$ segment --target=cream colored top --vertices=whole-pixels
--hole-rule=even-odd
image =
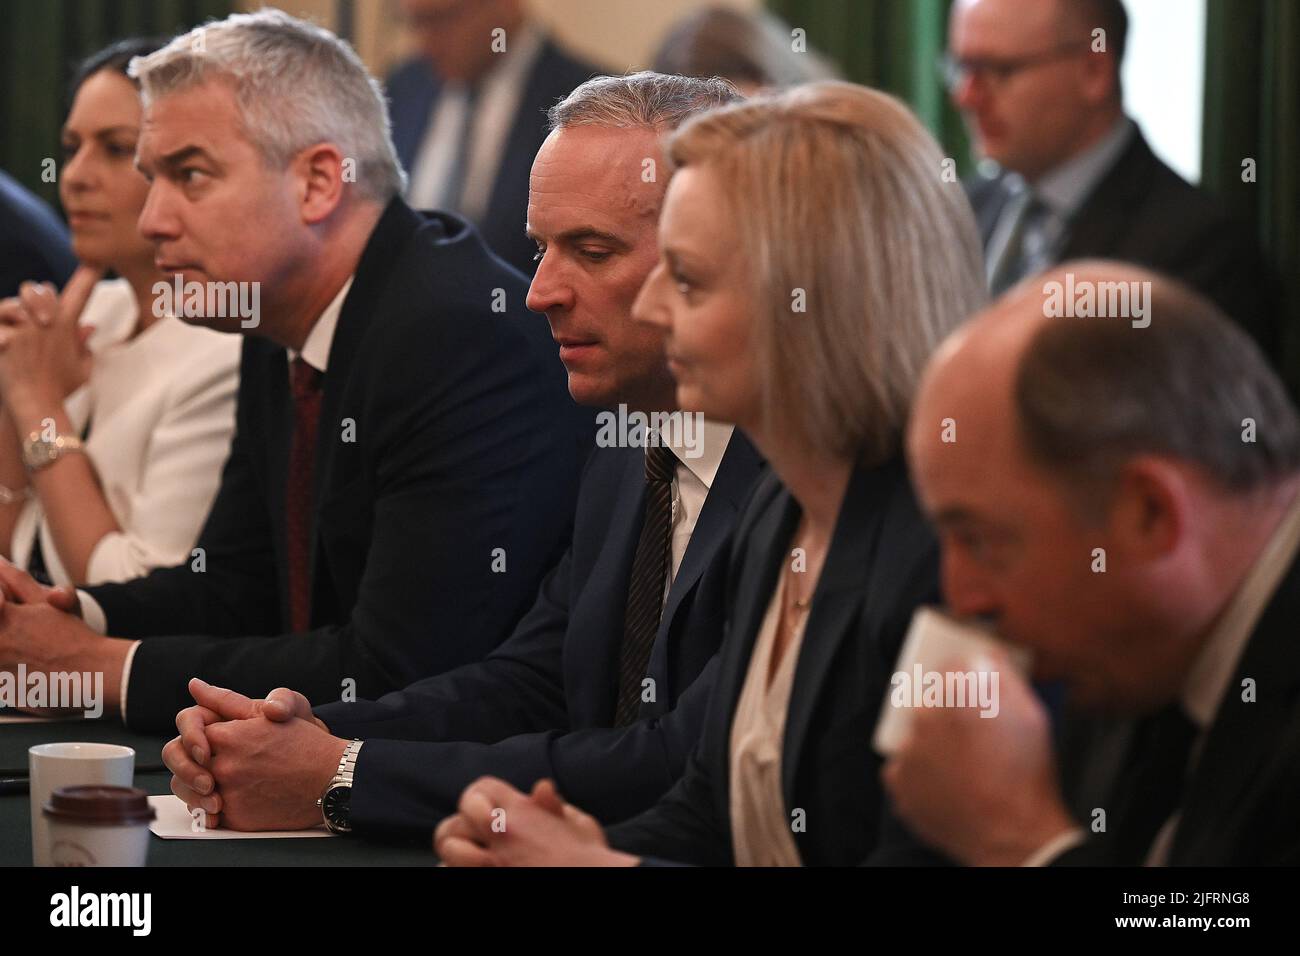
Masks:
[[[99,281],[88,300],[79,321],[94,330],[87,346],[95,357],[89,381],[65,400],[65,409],[76,433],[92,422],[85,448],[107,505],[120,529],[103,535],[89,556],[86,572],[90,584],[128,580],[187,560],[216,493],[234,427],[241,339],[165,316],[133,337],[138,321],[135,299],[125,279]],[[48,574],[58,586],[72,583],[56,549],[40,500],[32,496],[21,511],[12,536],[12,561],[21,568],[27,565],[39,533]]]
[[[786,807],[781,782],[781,760],[785,726],[795,670],[801,646],[807,614],[801,614],[770,686],[766,685],[783,605],[785,579],[783,575],[763,619],[733,720],[730,744],[730,813],[735,862],[738,866],[802,866],[792,829],[792,819]]]

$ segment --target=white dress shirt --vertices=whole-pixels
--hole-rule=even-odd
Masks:
[[[307,363],[321,372],[325,372],[332,343],[343,304],[355,278],[350,276],[314,324],[304,344],[301,355]],[[107,634],[106,617],[102,609],[90,594],[84,591],[78,591],[83,618],[89,627],[101,634]],[[135,641],[128,650],[124,663],[121,683],[120,708],[122,719],[126,719],[127,695],[132,663],[140,641]],[[211,333],[233,342],[237,357],[242,338],[233,334]],[[292,350],[288,350],[289,361],[298,355]],[[219,479],[220,467],[214,469],[214,476]]]
[[[677,573],[734,428],[731,424],[716,423],[705,420],[702,431],[701,454],[696,457],[688,457],[680,432],[673,443],[671,433],[680,429],[660,429],[661,442],[673,451],[677,459],[672,486],[671,517],[671,568],[665,584],[664,603]]]
[[[507,37],[507,46],[478,85],[478,94],[473,116],[465,117],[469,106],[469,92],[464,83],[447,82],[442,85],[429,122],[412,163],[407,200],[415,209],[453,209],[474,222],[487,213],[491,192],[529,75],[545,43],[541,30],[528,22]],[[461,196],[447,196],[463,129],[469,132],[470,142],[465,146],[467,163]]]

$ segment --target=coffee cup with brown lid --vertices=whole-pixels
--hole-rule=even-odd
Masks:
[[[65,786],[55,790],[43,807],[43,814],[50,832],[50,855],[53,866],[138,867],[145,865],[148,850],[149,824],[156,816],[145,791],[137,788],[103,785]]]

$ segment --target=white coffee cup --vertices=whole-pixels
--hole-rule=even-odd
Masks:
[[[136,752],[130,747],[101,743],[60,742],[36,745],[29,748],[30,789],[33,861],[34,866],[52,866],[49,824],[41,809],[56,788],[71,786],[100,784],[128,787],[132,785]]]
[[[151,822],[156,815],[145,791],[132,788],[95,785],[57,788],[43,809],[49,826],[52,865],[59,867],[143,867],[146,862]]]
[[[898,681],[911,681],[913,675],[937,672],[958,667],[967,672],[991,672],[999,653],[1010,657],[1013,667],[1023,675],[1029,672],[1030,656],[1026,649],[1006,644],[991,631],[976,624],[956,620],[937,608],[921,607],[916,610],[896,663],[894,674]],[[893,681],[886,694],[873,738],[873,748],[884,756],[893,755],[910,733],[915,710],[914,706],[896,706],[893,692],[898,685]]]

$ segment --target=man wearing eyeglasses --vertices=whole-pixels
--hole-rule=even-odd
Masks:
[[[1182,279],[1214,300],[1253,335],[1267,354],[1278,358],[1273,281],[1249,232],[1156,157],[1124,108],[1120,71],[1126,43],[1127,15],[1122,0],[955,0],[949,22],[949,51],[942,63],[952,100],[965,117],[975,151],[1000,167],[996,177],[977,177],[967,185],[984,240],[990,288],[997,295],[1022,279],[1063,260],[1096,257],[1135,262]]]

